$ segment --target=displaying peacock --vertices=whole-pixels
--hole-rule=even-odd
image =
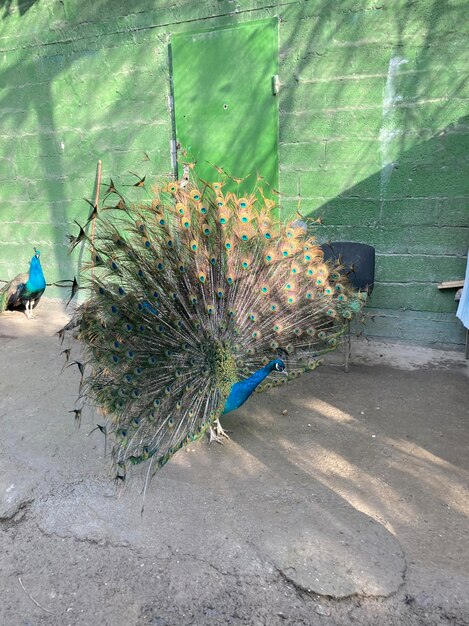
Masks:
[[[351,291],[340,267],[324,263],[322,252],[300,222],[281,224],[275,202],[264,195],[261,189],[242,197],[224,189],[224,181],[208,183],[185,176],[181,181],[171,181],[155,187],[151,199],[131,207],[111,182],[105,206],[92,212],[95,230],[92,240],[80,227],[80,241],[86,242],[90,252],[90,264],[85,268],[90,297],[78,308],[67,329],[75,328],[78,339],[84,344],[84,361],[78,364],[83,376],[81,398],[99,406],[108,419],[107,432],[112,433],[114,458],[119,479],[124,477],[129,467],[150,459],[152,472],[165,464],[184,444],[200,438],[205,432],[218,442],[225,434],[220,424],[220,416],[241,406],[253,392],[291,381],[318,366],[317,356],[336,348],[347,321],[361,308],[362,299]]]
[[[0,314],[8,309],[13,309],[24,306],[26,315],[30,320],[33,316],[32,309],[36,307],[46,287],[46,283],[43,272],[40,260],[40,251],[34,248],[34,255],[30,262],[29,272],[17,276],[4,286],[0,292]]]

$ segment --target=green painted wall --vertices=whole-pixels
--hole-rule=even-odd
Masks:
[[[324,218],[316,231],[318,238],[362,241],[377,246],[377,282],[372,300],[374,319],[367,324],[367,334],[430,343],[463,343],[464,333],[455,316],[454,292],[439,292],[435,284],[441,280],[463,278],[469,236],[469,153],[467,7],[466,0],[300,0],[143,0],[130,3],[123,0],[11,0],[0,8],[0,279],[25,270],[34,244],[41,248],[48,282],[75,275],[79,256],[67,257],[67,238],[74,220],[84,220],[89,208],[80,198],[93,196],[96,161],[102,158],[104,181],[112,177],[119,184],[135,182],[128,170],[142,174],[171,173],[168,44],[173,33],[278,16],[280,60],[280,188],[284,215],[293,213],[300,202],[302,213]],[[64,294],[52,287],[45,293],[53,298]]]

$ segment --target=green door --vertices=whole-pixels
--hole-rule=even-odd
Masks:
[[[278,99],[275,94],[276,76],[278,72],[278,19],[269,19],[177,35],[173,36],[171,44],[176,138],[182,149],[187,150],[189,159],[197,161],[196,171],[203,180],[214,181],[219,177],[211,164],[223,168],[228,174],[237,178],[249,176],[239,188],[248,191],[253,189],[257,174],[261,175],[276,189],[278,178]]]

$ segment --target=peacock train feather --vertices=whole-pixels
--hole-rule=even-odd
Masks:
[[[288,382],[318,366],[317,356],[336,348],[347,321],[361,308],[362,299],[351,291],[340,268],[324,262],[322,251],[298,223],[281,224],[276,205],[260,191],[241,197],[223,189],[223,181],[207,183],[184,176],[183,181],[171,181],[153,189],[152,199],[131,207],[112,185],[109,192],[118,201],[111,211],[94,211],[95,233],[93,241],[82,235],[90,250],[92,275],[88,272],[89,299],[78,308],[67,328],[74,328],[85,349],[82,397],[99,406],[108,419],[113,440],[113,457],[121,478],[129,467],[151,458],[153,471],[164,465],[184,444],[199,439],[206,430],[214,437],[223,433],[218,417],[239,407],[253,392]]]

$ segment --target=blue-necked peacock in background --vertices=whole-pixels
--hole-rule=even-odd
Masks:
[[[46,284],[40,260],[40,251],[34,248],[34,254],[30,262],[29,271],[18,275],[6,284],[0,291],[0,314],[7,310],[13,310],[24,306],[26,317],[30,320],[33,316],[32,311],[37,305],[46,288]]]
[[[89,238],[81,226],[79,237],[70,237],[73,247],[83,240],[90,249],[91,260],[85,271],[89,298],[79,307],[67,328],[76,328],[76,336],[84,345],[84,361],[78,363],[83,376],[80,398],[98,406],[109,420],[105,430],[112,435],[117,477],[122,479],[130,466],[150,459],[152,472],[162,466],[186,443],[199,439],[205,432],[218,442],[225,434],[219,422],[220,416],[241,406],[252,393],[289,382],[318,366],[318,356],[336,348],[346,324],[362,307],[363,298],[352,291],[341,268],[324,262],[322,252],[301,221],[284,224],[278,218],[278,206],[257,186],[252,194],[240,197],[231,191],[224,192],[225,180],[209,183],[194,179],[190,175],[154,186],[148,200],[131,206],[111,182],[101,209],[94,205],[89,221],[94,221],[95,235]]]

